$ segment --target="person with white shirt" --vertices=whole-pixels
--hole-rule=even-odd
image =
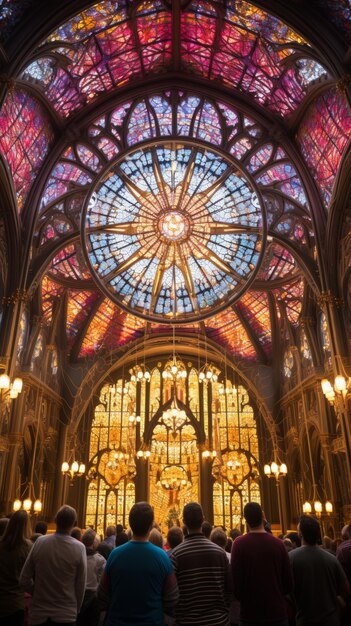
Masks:
[[[85,593],[87,570],[87,560],[85,546],[69,535],[75,525],[77,516],[74,508],[64,504],[58,511],[55,518],[56,526],[56,533],[40,537],[36,541],[25,563],[20,576],[20,587],[33,596],[29,619],[30,626],[75,626],[78,613],[81,607]]]

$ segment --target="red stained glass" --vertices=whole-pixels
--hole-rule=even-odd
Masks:
[[[53,138],[53,134],[50,123],[41,106],[38,102],[23,90],[9,92],[0,112],[0,147],[10,166],[18,201],[18,209],[22,208],[29,190],[49,150],[50,143]]]
[[[57,111],[66,117],[100,93],[112,90],[146,74],[163,72],[174,69],[173,61],[178,55],[172,48],[172,12],[163,2],[134,2],[132,12],[127,0],[98,3],[77,15],[57,29],[45,43],[47,47],[54,46],[51,57],[44,56],[31,63],[24,71],[23,78],[36,81]],[[303,99],[310,83],[326,73],[325,69],[308,54],[308,43],[284,23],[249,3],[230,0],[220,7],[214,3],[192,1],[181,11],[180,40],[180,65],[184,71],[221,82],[252,95],[258,102],[283,116],[290,115]],[[57,47],[61,42],[60,56],[56,55]],[[307,55],[301,51],[303,45]]]
[[[269,280],[273,280],[286,277],[295,272],[296,268],[295,260],[289,251],[276,244],[271,244],[268,249],[264,260],[258,274],[258,280],[266,281]]]
[[[309,108],[300,126],[297,136],[297,140],[310,170],[318,185],[326,205],[328,205],[330,200],[336,175],[345,149],[351,137],[351,111],[344,93],[333,88],[318,98]]]
[[[276,296],[277,300],[282,301],[286,309],[287,316],[290,322],[294,325],[298,324],[301,312],[304,290],[304,283],[302,279],[290,285],[276,289],[274,292]]]
[[[48,277],[44,276],[41,286],[41,293],[42,311],[44,319],[47,323],[47,324],[51,324],[52,320],[53,308],[54,301],[62,297],[64,293],[64,288],[60,285],[53,281]]]
[[[256,351],[247,333],[235,312],[231,308],[206,321],[206,331],[209,338],[223,346],[234,356],[238,358],[243,358],[249,360],[255,360],[257,357]]]
[[[54,258],[51,262],[49,269],[50,273],[54,275],[58,278],[76,280],[87,280],[91,278],[91,276],[86,266],[81,248],[79,244],[72,244],[61,250]]]
[[[143,322],[136,319],[123,313],[109,300],[105,299],[95,313],[91,321],[83,341],[80,356],[89,356],[94,354],[101,349],[112,350],[125,343],[142,335],[143,330]]]
[[[75,338],[91,313],[96,302],[101,296],[97,292],[85,291],[78,291],[70,289],[68,292],[66,325],[67,338],[71,347]]]
[[[263,292],[256,292],[250,291],[245,293],[236,306],[237,308],[246,319],[253,332],[260,342],[267,355],[269,355],[271,351],[271,322],[267,294]]]

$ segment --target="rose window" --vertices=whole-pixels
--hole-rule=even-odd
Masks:
[[[132,151],[108,169],[90,194],[83,216],[83,235],[87,259],[95,279],[110,299],[126,310],[149,320],[172,323],[195,321],[208,317],[238,299],[253,280],[260,266],[264,248],[266,227],[263,206],[255,184],[234,160],[202,147],[177,143],[150,146]]]

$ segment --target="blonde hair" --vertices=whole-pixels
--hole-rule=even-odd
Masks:
[[[153,528],[150,533],[149,538],[150,543],[151,543],[161,548],[163,548],[163,538],[161,532],[155,528]]]

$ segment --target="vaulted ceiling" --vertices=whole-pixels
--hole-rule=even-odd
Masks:
[[[62,2],[59,7],[29,1],[0,3],[2,103],[0,115],[0,149],[13,182],[13,217],[23,235],[19,260],[25,268],[25,287],[33,298],[33,307],[49,328],[58,317],[64,330],[59,339],[73,361],[120,347],[147,332],[151,334],[169,333],[169,324],[180,324],[184,333],[203,333],[244,361],[271,362],[275,336],[297,326],[311,293],[318,297],[322,289],[323,239],[340,166],[351,136],[351,117],[347,80],[350,9],[347,2],[318,1],[304,2],[253,2],[216,0],[183,2],[123,0],[98,2]]]

